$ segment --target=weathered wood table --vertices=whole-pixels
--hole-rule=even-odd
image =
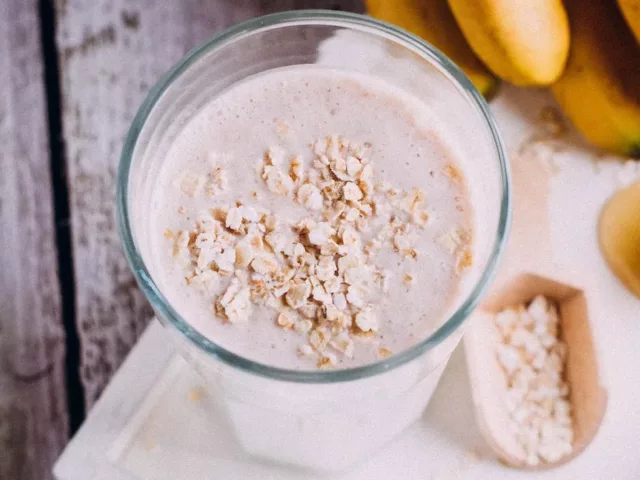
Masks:
[[[51,465],[143,330],[152,311],[137,288],[122,253],[115,225],[115,174],[124,135],[144,95],[164,71],[189,50],[223,28],[253,16],[283,10],[302,8],[324,8],[363,11],[361,0],[189,0],[164,2],[149,0],[0,0],[0,479],[23,480],[51,480]]]

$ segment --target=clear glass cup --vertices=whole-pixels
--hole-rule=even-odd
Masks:
[[[363,459],[419,418],[430,399],[450,355],[462,336],[464,323],[492,278],[505,240],[510,214],[509,176],[505,150],[487,105],[465,75],[435,48],[399,28],[359,15],[326,11],[296,11],[257,18],[227,30],[188,54],[154,86],[137,114],[125,142],[118,177],[118,222],[125,252],[138,283],[150,301],[159,319],[173,334],[186,357],[205,378],[215,401],[244,450],[257,456],[326,472],[344,469]],[[467,175],[475,219],[474,269],[464,277],[462,292],[447,319],[435,332],[409,349],[377,363],[351,369],[331,371],[305,371],[280,369],[246,359],[204,337],[173,309],[155,283],[144,225],[154,178],[172,140],[205,104],[225,89],[247,77],[270,69],[301,64],[314,64],[377,76],[421,98],[456,136],[455,153]]]

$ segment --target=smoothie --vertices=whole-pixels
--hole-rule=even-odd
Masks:
[[[171,145],[153,186],[148,221],[152,257],[150,267],[161,290],[186,321],[216,344],[249,359],[287,369],[347,368],[372,363],[404,350],[428,336],[447,319],[460,292],[460,281],[473,265],[473,215],[463,170],[448,145],[447,132],[422,101],[383,81],[360,74],[320,67],[300,66],[279,69],[248,78],[214,98],[184,126]]]

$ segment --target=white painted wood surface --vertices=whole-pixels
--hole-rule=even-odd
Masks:
[[[132,119],[146,92],[163,73],[189,50],[225,27],[257,15],[295,8],[339,8],[358,11],[362,9],[361,0],[279,0],[269,1],[247,0],[191,0],[162,2],[153,0],[57,0],[58,29],[57,40],[59,50],[63,101],[63,127],[68,163],[76,286],[76,312],[82,352],[81,372],[87,405],[91,406],[144,328],[150,315],[148,304],[136,287],[121,249],[115,226],[115,177],[123,140]]]
[[[0,5],[0,479],[15,480],[45,480],[51,478],[51,466],[68,439],[68,422],[64,384],[64,335],[60,315],[60,297],[57,273],[48,136],[39,21],[36,0],[1,0]]]

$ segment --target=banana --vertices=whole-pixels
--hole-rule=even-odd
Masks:
[[[446,0],[366,0],[367,11],[373,17],[400,26],[430,43],[440,50],[462,69],[479,91],[489,100],[497,90],[499,80],[490,73],[469,47],[454,19]]]
[[[497,75],[503,79],[520,86],[539,85],[548,85],[554,82],[562,72],[568,55],[570,34],[567,15],[561,0],[448,0],[452,12],[471,47],[485,64]]]
[[[572,44],[567,66],[562,76],[552,87],[552,93],[569,118],[585,137],[600,148],[623,155],[640,156],[640,49],[625,23],[614,2],[599,0],[565,0],[571,21]]]
[[[603,210],[599,222],[599,242],[601,250],[607,262],[613,271],[630,290],[640,298],[640,181],[619,191],[608,201]]]
[[[629,26],[637,39],[638,43],[640,43],[640,0],[618,0],[618,4]]]

